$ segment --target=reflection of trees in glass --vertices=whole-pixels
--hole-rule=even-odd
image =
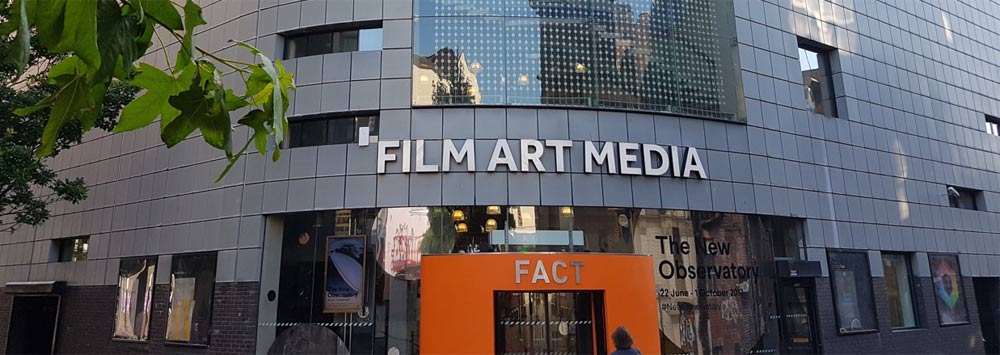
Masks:
[[[422,81],[427,80],[432,81],[431,104],[471,104],[478,103],[476,94],[478,89],[474,88],[474,74],[469,69],[465,62],[465,56],[458,54],[453,49],[447,47],[437,50],[433,55],[426,57],[417,57],[414,65],[419,69],[430,72],[416,79]],[[434,78],[426,77],[433,74]]]
[[[422,254],[451,253],[455,245],[457,234],[451,216],[451,212],[448,208],[438,207],[429,207],[427,214],[429,227],[423,236],[420,247]]]

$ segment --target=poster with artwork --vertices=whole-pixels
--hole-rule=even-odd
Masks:
[[[324,302],[323,313],[355,312],[361,310],[364,304],[364,275],[366,236],[329,236],[326,243],[327,247],[325,274]]]
[[[170,308],[168,316],[167,340],[187,342],[191,341],[191,327],[194,305],[195,278],[174,278],[171,293]]]
[[[943,325],[968,323],[968,316],[958,259],[957,255],[930,255],[929,258],[932,274],[934,292],[940,323]]]

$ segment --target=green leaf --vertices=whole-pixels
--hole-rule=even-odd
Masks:
[[[43,46],[51,50],[62,40],[65,23],[65,11],[67,0],[48,0],[44,1],[34,0],[28,0],[28,14],[36,28],[36,35]]]
[[[53,153],[58,134],[63,125],[73,117],[77,115],[84,115],[95,109],[96,105],[85,76],[81,71],[76,76],[53,94],[50,116],[44,128],[40,146],[34,155],[38,157],[45,157]]]
[[[250,127],[253,131],[251,140],[254,141],[256,149],[262,156],[267,152],[267,139],[269,132],[265,125],[268,121],[270,116],[265,111],[258,109],[256,109],[249,112],[242,118],[237,123]]]
[[[181,47],[177,54],[176,66],[174,72],[178,72],[184,67],[193,62],[194,52],[193,39],[194,30],[196,26],[207,24],[202,15],[202,9],[192,0],[187,0],[184,9],[184,34],[181,43]]]
[[[54,52],[72,52],[76,55],[92,69],[100,68],[100,52],[97,45],[97,10],[98,0],[66,0],[64,19],[61,38],[57,44],[49,49]],[[103,2],[111,2],[118,6],[113,0],[99,0]]]
[[[17,25],[17,32],[11,49],[12,53],[13,63],[16,67],[16,72],[19,77],[23,73],[29,61],[31,45],[30,42],[30,32],[27,7],[26,0],[15,0],[14,4],[17,14],[15,18]]]
[[[175,31],[183,30],[183,23],[180,15],[171,3],[170,0],[132,0],[135,1],[144,13],[168,29]]]
[[[203,80],[197,77],[188,89],[169,98],[170,105],[179,110],[180,114],[164,128],[161,137],[169,147],[175,145],[184,139],[196,129],[200,129],[204,140],[212,146],[225,151],[227,156],[231,155],[231,126],[228,113],[224,106],[225,92],[219,84],[218,73],[209,62],[198,62],[201,72],[197,75],[203,77],[208,73],[214,76],[205,81],[205,88],[200,85]]]
[[[114,1],[101,0],[97,6],[97,16],[98,24],[97,43],[100,50],[100,65],[93,77],[91,78],[92,82],[104,82],[119,69],[123,71],[122,76],[130,75],[133,64],[145,51],[145,47],[141,48],[137,42],[141,41],[147,26],[140,23],[140,19],[136,15],[123,14],[123,9]]]
[[[284,137],[284,133],[287,127],[287,121],[284,114],[287,109],[287,91],[281,85],[281,80],[277,70],[273,62],[258,49],[244,42],[236,41],[236,44],[246,48],[256,55],[261,63],[257,65],[266,73],[270,80],[270,84],[264,86],[261,91],[256,94],[254,102],[260,101],[260,95],[264,95],[264,90],[270,87],[271,102],[263,101],[264,107],[271,106],[273,133],[276,145],[280,145]],[[274,109],[275,104],[283,109]],[[254,70],[251,76],[256,75],[256,70]],[[262,79],[256,79],[258,82]]]
[[[225,104],[228,111],[233,111],[250,105],[250,102],[248,102],[243,98],[235,94],[232,89],[227,89],[225,92]]]
[[[137,75],[131,83],[146,90],[144,94],[125,106],[121,113],[118,125],[114,129],[114,133],[125,132],[145,127],[152,123],[157,116],[164,116],[164,120],[171,120],[181,112],[168,104],[168,99],[184,90],[186,84],[190,84],[190,78],[185,82],[183,81],[184,75],[179,79],[173,77],[160,69],[144,63],[140,63]]]

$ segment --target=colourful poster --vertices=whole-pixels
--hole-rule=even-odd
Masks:
[[[361,310],[364,304],[364,294],[365,236],[328,236],[327,241],[327,251],[326,255],[324,313],[355,312]]]
[[[943,325],[968,323],[968,316],[958,261],[957,255],[931,255],[929,258],[932,274],[935,298],[940,322]]]

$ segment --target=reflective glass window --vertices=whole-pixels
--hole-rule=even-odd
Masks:
[[[692,0],[633,0],[610,2],[579,1],[419,0],[415,2],[414,38],[413,99],[414,105],[454,105],[487,104],[581,106],[678,113],[727,119],[740,119],[738,69],[736,64],[733,6],[729,1]]]
[[[875,306],[870,273],[870,269],[866,252],[830,251],[829,256],[829,264],[835,303],[839,333],[844,334],[877,330],[878,324],[875,314]]]
[[[284,37],[284,59],[292,59],[302,57],[344,52],[382,50],[382,28],[370,28],[358,29],[352,29],[308,31],[300,34],[288,35]]]
[[[360,30],[358,34],[358,44],[356,50],[361,51],[382,50],[382,33],[384,31],[380,28],[375,29],[368,29]]]
[[[837,117],[836,96],[834,89],[832,73],[830,66],[830,59],[831,51],[818,50],[807,46],[801,46],[798,50],[804,93],[808,109],[816,113],[832,117]]]
[[[217,252],[204,253],[173,256],[171,262],[169,311],[167,317],[166,341],[195,344],[208,344],[211,331],[212,312],[217,258]]]
[[[965,296],[965,291],[959,265],[958,255],[946,255],[938,254],[929,256],[932,280],[939,321],[941,325],[967,324],[969,319]]]
[[[906,254],[902,254],[882,253],[882,260],[885,277],[886,287],[886,296],[889,306],[890,325],[894,328],[911,328],[917,326],[917,321],[915,307],[916,302],[915,297],[916,293],[913,290],[913,284],[912,275],[910,271],[909,258]]]
[[[156,257],[122,258],[119,265],[119,275],[117,299],[117,304],[115,312],[115,319],[114,338],[132,340],[147,341],[149,336],[150,320],[156,264]]]

